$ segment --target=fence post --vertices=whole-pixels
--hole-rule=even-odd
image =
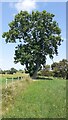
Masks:
[[[13,83],[13,76],[12,78],[12,85]]]
[[[19,77],[18,75],[18,79],[19,81]]]

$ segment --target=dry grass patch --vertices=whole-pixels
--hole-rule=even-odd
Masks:
[[[29,85],[30,83],[31,85],[32,81],[30,77],[29,76],[25,76],[23,80],[16,80],[12,83],[9,83],[6,89],[4,86],[2,89],[2,114],[5,114],[12,106],[13,108],[14,101],[15,103],[15,98],[19,96],[22,90],[23,93],[24,91]]]

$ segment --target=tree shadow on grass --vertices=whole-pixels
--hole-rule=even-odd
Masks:
[[[53,80],[53,78],[47,77],[38,77],[35,79],[40,80]]]

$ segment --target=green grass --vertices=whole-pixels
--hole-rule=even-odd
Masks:
[[[12,87],[11,90],[9,86],[7,89],[9,94],[10,94],[10,98],[12,98],[12,100],[8,99],[8,96],[6,100],[5,100],[5,96],[2,98],[4,99],[3,102],[3,117],[5,117],[10,118],[8,117],[15,118],[61,118],[66,117],[66,80],[58,79],[54,79],[52,80],[39,80],[30,82],[26,81],[20,81],[17,83],[16,81],[14,87],[15,88],[13,92],[12,91]],[[7,101],[6,103],[8,104],[5,104],[4,100]],[[5,89],[3,93],[4,95],[5,91]],[[13,97],[13,98],[11,97],[12,95]]]

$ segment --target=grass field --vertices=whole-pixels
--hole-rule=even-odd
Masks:
[[[3,85],[2,92],[3,96],[2,103],[2,110],[3,114],[2,114],[4,118],[10,118],[8,117],[15,118],[62,118],[66,117],[66,80],[60,79],[54,79],[56,78],[50,79],[46,79],[48,78],[44,79],[44,78],[42,79],[38,78],[40,79],[33,81],[28,77],[26,77],[26,79],[18,81],[15,81],[13,84],[9,83],[7,89],[3,88],[5,87]],[[4,78],[3,76],[3,80],[4,82]]]

